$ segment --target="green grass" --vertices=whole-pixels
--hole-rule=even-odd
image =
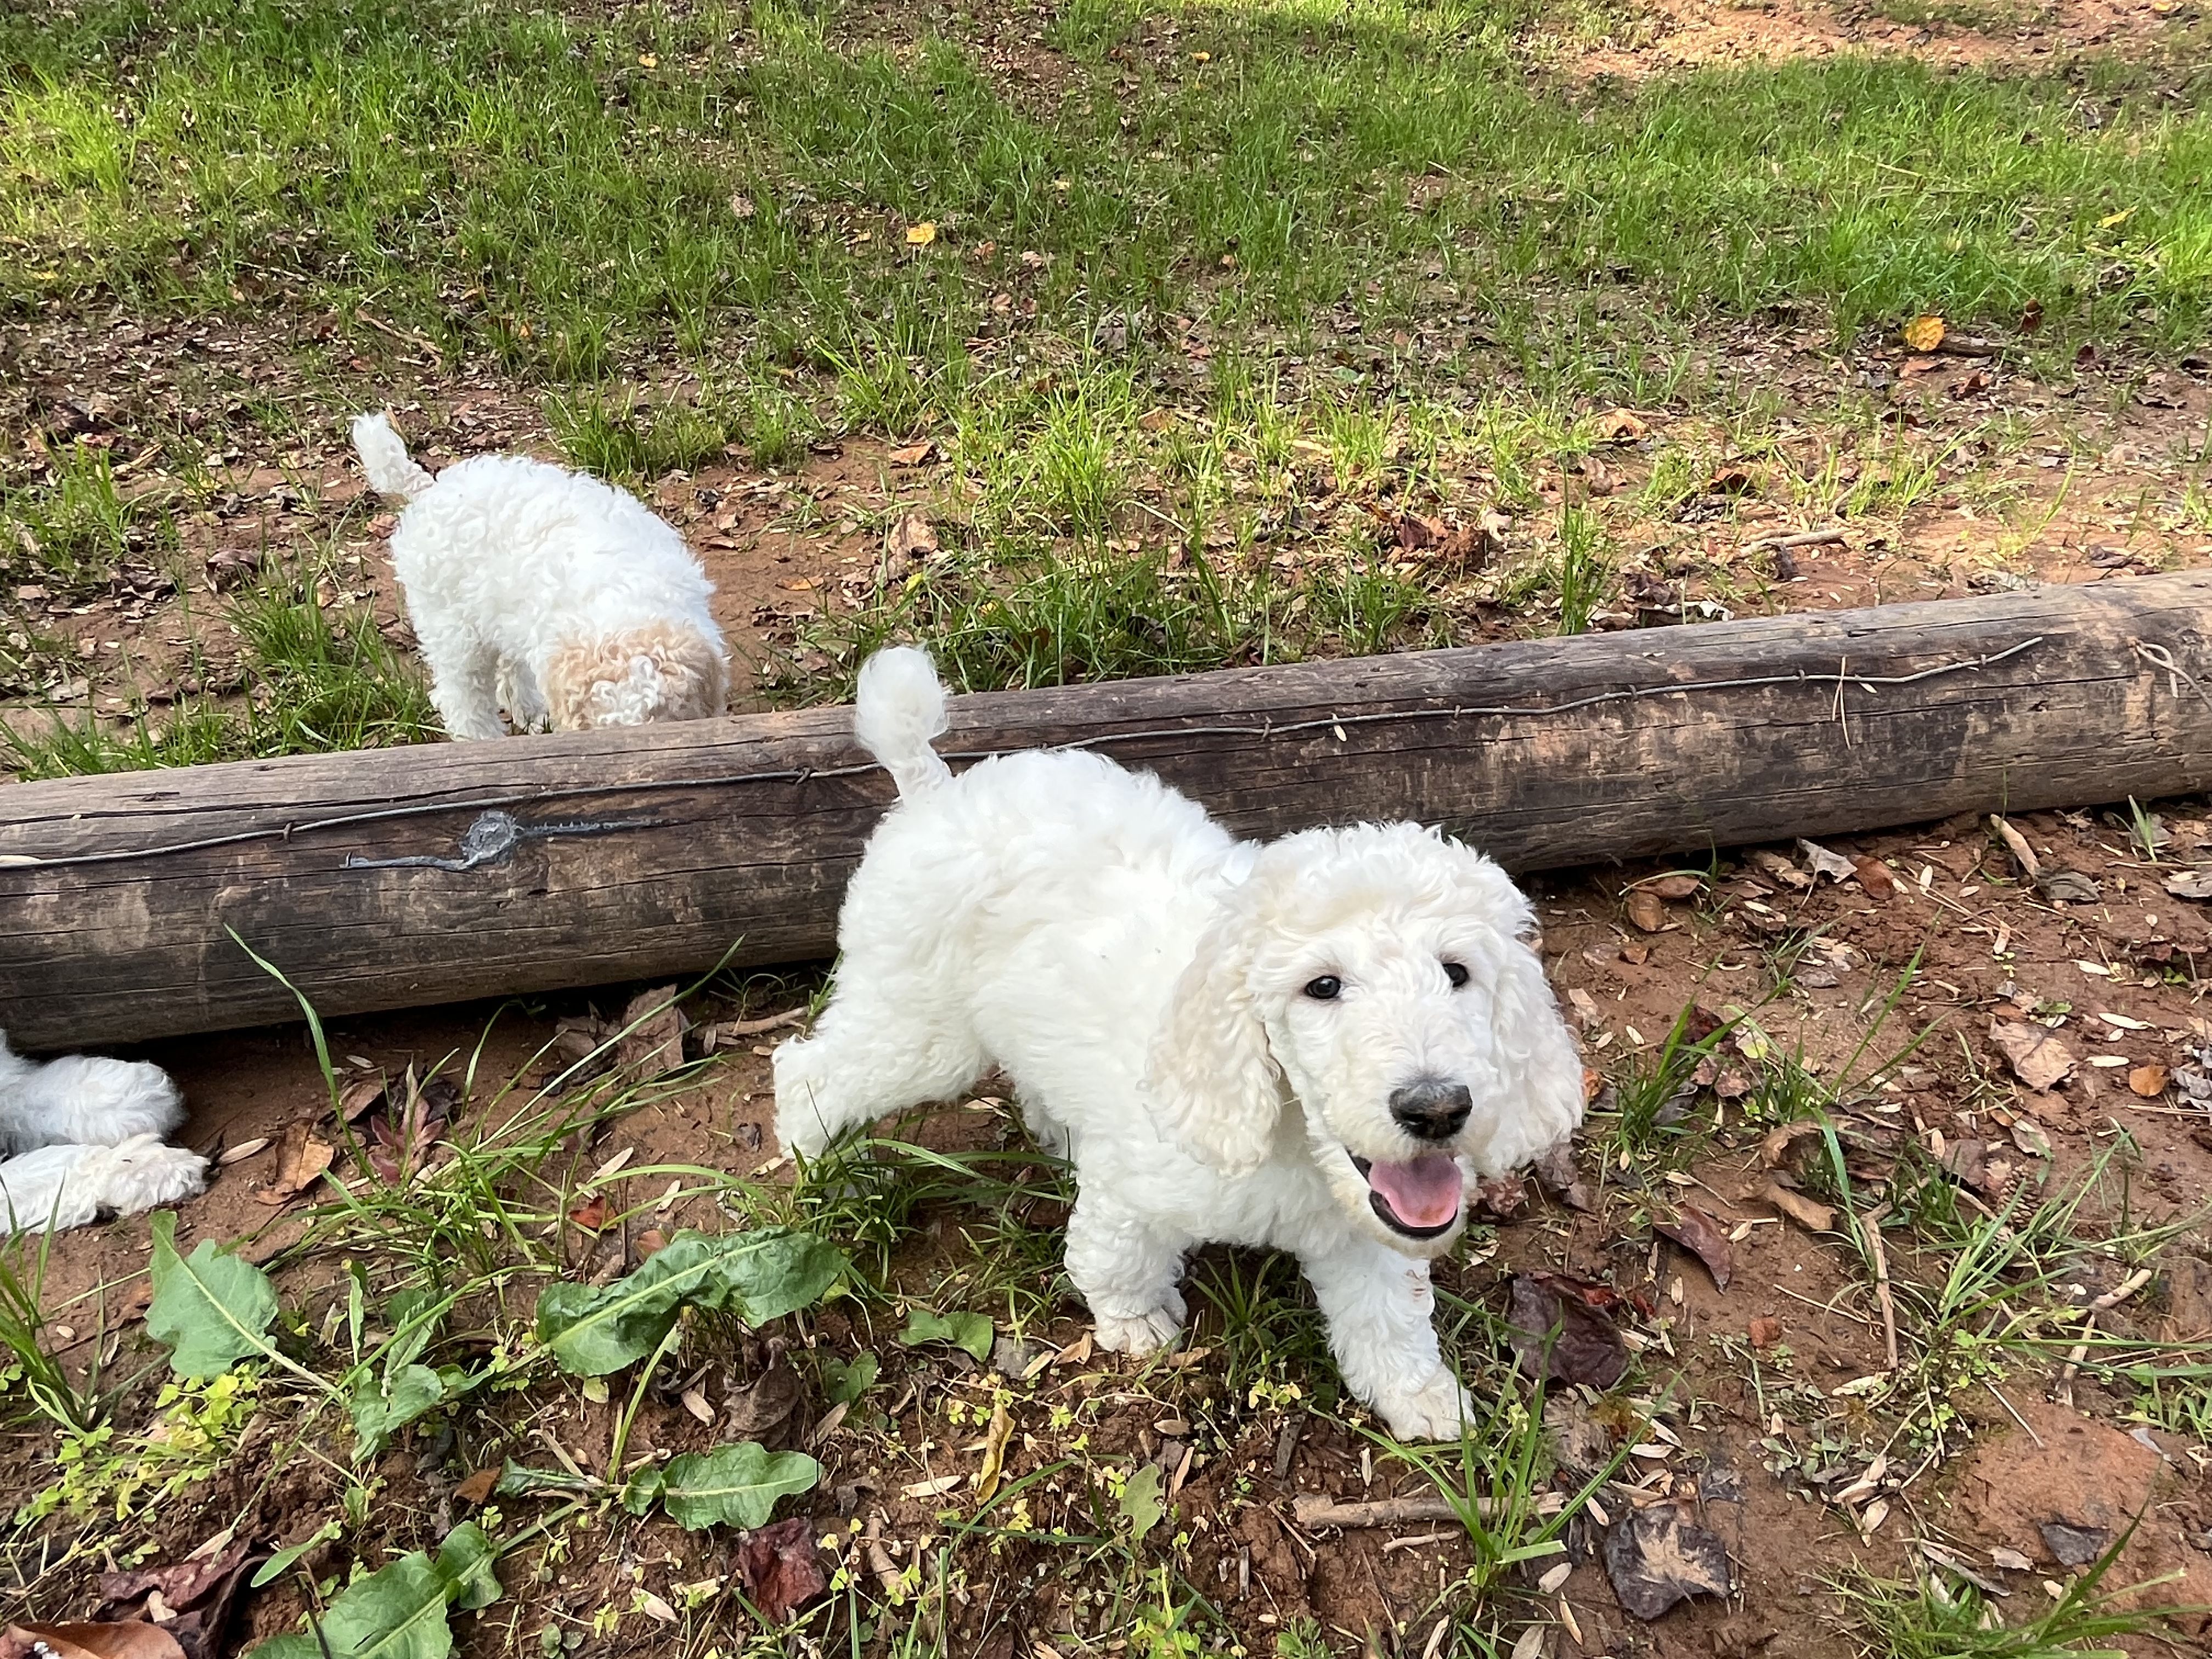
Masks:
[[[325,604],[318,591],[325,575],[313,568],[269,570],[227,603],[222,614],[239,642],[240,695],[185,694],[165,708],[117,724],[89,707],[0,725],[0,760],[24,779],[132,770],[299,753],[356,750],[426,740],[439,729],[418,668],[383,638],[369,609]]]
[[[112,458],[106,450],[76,442],[57,447],[45,481],[0,490],[0,576],[47,584],[66,590],[105,584],[118,565],[132,556],[158,559],[173,545],[173,529],[166,514],[153,501],[127,497],[118,483]]]
[[[1233,326],[1307,333],[1315,311],[1345,296],[1370,318],[1469,310],[1532,372],[1547,356],[1566,380],[1613,380],[1623,335],[1680,339],[1698,319],[1797,299],[1828,308],[1839,333],[1934,309],[1959,322],[1999,321],[2039,298],[2051,341],[2122,327],[2166,343],[2200,337],[2212,298],[2212,215],[2197,185],[2212,158],[2206,124],[2114,68],[2097,70],[2118,106],[2095,131],[2073,118],[2080,92],[2054,79],[1935,72],[1905,59],[1851,58],[1657,77],[1633,88],[1563,93],[1511,69],[1529,14],[1516,4],[1196,6],[1178,14],[1210,61],[1136,52],[1127,88],[1102,50],[1131,35],[1139,9],[1089,8],[1061,20],[1072,81],[1061,96],[1018,96],[959,40],[929,37],[900,54],[838,41],[828,15],[780,7],[636,9],[597,23],[526,9],[373,0],[342,12],[282,3],[94,0],[78,8],[30,7],[0,25],[2,234],[19,250],[0,282],[17,307],[112,294],[131,306],[229,312],[284,302],[374,306],[452,349],[485,349],[556,378],[591,378],[639,347],[832,367],[851,383],[850,414],[895,431],[920,419],[999,290],[1038,301],[1040,330],[1073,337],[1083,317],[1176,307]],[[1451,182],[1425,213],[1403,206],[1404,185],[1436,170]],[[910,250],[901,228],[927,218],[941,227],[933,246]]]

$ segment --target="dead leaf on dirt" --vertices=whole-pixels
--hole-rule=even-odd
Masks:
[[[2127,1082],[2131,1092],[2142,1098],[2157,1098],[2164,1094],[2171,1081],[2171,1073],[2168,1067],[2161,1064],[2150,1063],[2132,1069],[2128,1073]]]
[[[1757,1316],[1748,1322],[1747,1334],[1752,1346],[1757,1348],[1767,1348],[1774,1346],[1782,1339],[1783,1323],[1778,1318],[1770,1316]]]
[[[1853,860],[1853,867],[1863,890],[1871,896],[1887,897],[1896,891],[1897,883],[1893,873],[1878,860],[1869,857],[1861,857]]]
[[[164,1566],[102,1573],[100,1583],[102,1602],[95,1610],[95,1624],[128,1623],[134,1618],[153,1619],[187,1659],[216,1659],[229,1650],[223,1638],[236,1597],[251,1567],[262,1558],[248,1540]],[[146,1659],[134,1649],[131,1659]]]
[[[1767,849],[1758,849],[1750,854],[1750,860],[1758,869],[1796,891],[1809,890],[1814,885],[1814,878],[1781,854]]]
[[[1647,887],[1631,890],[1626,897],[1626,912],[1631,923],[1643,932],[1655,933],[1663,929],[1667,924],[1665,908],[1659,896]]]
[[[1694,1206],[1684,1206],[1675,1221],[1654,1223],[1655,1230],[1694,1253],[1707,1267],[1718,1290],[1726,1291],[1733,1269],[1733,1251],[1725,1231],[1712,1217]]]
[[[739,1439],[757,1439],[786,1419],[800,1402],[803,1390],[796,1372],[778,1356],[765,1372],[751,1384],[732,1395],[729,1402],[730,1432]]]
[[[919,222],[909,227],[905,233],[905,240],[909,246],[924,247],[933,244],[938,234],[938,228],[935,222]]]
[[[1603,1553],[1607,1574],[1622,1609],[1640,1620],[1653,1621],[1685,1599],[1698,1595],[1729,1595],[1732,1588],[1726,1547],[1717,1534],[1686,1518],[1674,1504],[1662,1503],[1644,1510],[1631,1509],[1607,1534]]]
[[[2015,1076],[2033,1091],[2048,1091],[2066,1079],[2075,1069],[2075,1056],[2056,1032],[2045,1027],[2019,1021],[1993,1021],[1989,1034],[1990,1042],[2004,1057]]]
[[[1816,1121],[1801,1120],[1775,1127],[1762,1137],[1761,1157],[1763,1165],[1769,1169],[1779,1167],[1788,1160],[1792,1147],[1796,1140],[1820,1131],[1823,1126]]]
[[[609,1202],[605,1194],[599,1192],[568,1212],[568,1220],[585,1231],[597,1232],[605,1225],[609,1212]]]
[[[933,441],[924,441],[918,443],[894,448],[888,453],[888,459],[892,465],[903,467],[913,467],[925,465],[935,458],[937,452]]]
[[[1696,896],[1705,886],[1705,878],[1691,873],[1674,872],[1654,878],[1644,884],[1638,890],[1648,891],[1668,902],[1683,902]]]
[[[2014,1144],[2023,1153],[2043,1159],[2051,1158],[2052,1152],[2048,1137],[2040,1127],[2023,1118],[2015,1121],[2011,1127],[2010,1133]]]
[[[1923,354],[1936,351],[1942,344],[1947,331],[1945,322],[1939,315],[1923,314],[1908,322],[1900,331],[1903,343],[1911,351]]]
[[[186,1659],[183,1649],[176,1638],[161,1627],[143,1620],[112,1623],[10,1624],[5,1631],[5,1641],[16,1645],[12,1652],[52,1656],[52,1659]]]
[[[344,1122],[354,1123],[366,1112],[383,1100],[386,1092],[387,1082],[380,1073],[369,1077],[357,1079],[345,1087],[339,1095],[339,1113]]]
[[[1522,1370],[1534,1379],[1609,1389],[1626,1372],[1627,1349],[1612,1320],[1601,1310],[1616,1299],[1610,1290],[1556,1273],[1516,1274],[1511,1281],[1508,1314],[1510,1340]],[[1592,1292],[1601,1293],[1603,1302],[1593,1304]]]
[[[1811,868],[1815,877],[1824,876],[1832,881],[1839,883],[1850,878],[1856,873],[1855,866],[1850,860],[1808,840],[1800,839],[1796,844],[1799,854]]]
[[[1834,1209],[1770,1181],[1759,1194],[1765,1200],[1810,1231],[1825,1232],[1832,1229],[1834,1218]]]
[[[216,1162],[220,1167],[228,1167],[256,1156],[271,1144],[270,1137],[255,1137],[235,1146],[226,1148],[218,1157]]]
[[[288,1127],[283,1137],[276,1179],[253,1194],[263,1205],[276,1206],[287,1205],[313,1186],[330,1169],[336,1153],[333,1146],[313,1136],[309,1121],[301,1119]]]
[[[1538,1183],[1549,1196],[1581,1212],[1591,1210],[1594,1200],[1588,1184],[1581,1179],[1575,1165],[1571,1141],[1563,1140],[1548,1148],[1537,1158],[1531,1168]]]
[[[487,1502],[492,1495],[501,1474],[500,1468],[494,1467],[478,1469],[457,1484],[454,1489],[454,1495],[471,1504],[480,1505]]]
[[[1612,1455],[1613,1437],[1604,1425],[1597,1421],[1581,1396],[1569,1390],[1547,1397],[1542,1415],[1559,1463],[1585,1478],[1603,1467]]]
[[[1717,1097],[1723,1101],[1736,1101],[1747,1097],[1753,1091],[1754,1085],[1749,1074],[1739,1069],[1727,1068],[1720,1071],[1711,1085]]]
[[[941,546],[936,532],[929,520],[920,513],[909,512],[902,514],[886,536],[884,552],[884,573],[887,579],[897,579],[907,574],[918,562],[939,555]]]
[[[2212,900],[2212,868],[2183,871],[2166,878],[2164,883],[2165,889],[2170,895],[2187,900],[2202,901]]]
[[[1595,422],[1595,436],[1602,442],[1625,444],[1632,443],[1648,435],[1650,428],[1647,422],[1633,412],[1624,408],[1613,408],[1597,416]]]
[[[1012,1427],[1005,1394],[994,1395],[994,1401],[976,1478],[978,1502],[988,1503],[997,1492],[1001,1476],[1005,1453]]]
[[[675,1001],[678,989],[671,984],[642,992],[630,1000],[621,1016],[619,1028],[627,1033],[616,1043],[616,1064],[641,1081],[649,1080],[680,1067],[684,1062],[683,1039],[690,1022]]]
[[[1509,1219],[1521,1212],[1527,1206],[1528,1195],[1525,1186],[1518,1176],[1509,1176],[1483,1180],[1478,1184],[1477,1199],[1481,1206],[1498,1220]]]
[[[749,1597],[769,1620],[780,1623],[825,1593],[829,1584],[821,1565],[814,1534],[816,1523],[810,1516],[794,1516],[744,1534],[734,1551],[734,1565]]]
[[[2045,869],[2034,878],[2034,884],[2045,899],[2055,903],[2094,903],[2101,896],[2100,888],[2094,879],[2079,872],[2064,868]]]
[[[638,1234],[633,1242],[633,1249],[636,1259],[641,1261],[659,1251],[667,1243],[665,1236],[659,1228],[648,1228]]]
[[[729,199],[728,204],[734,216],[740,221],[751,220],[756,215],[757,208],[750,198],[742,193],[733,193]]]
[[[1730,465],[1719,468],[1705,482],[1705,493],[1713,495],[1742,495],[1758,493],[1757,480],[1744,467]]]
[[[2105,1528],[2073,1523],[2058,1519],[2039,1523],[2039,1530],[2054,1558],[2063,1565],[2069,1568],[2085,1566],[2098,1559],[2110,1545],[2112,1534]]]

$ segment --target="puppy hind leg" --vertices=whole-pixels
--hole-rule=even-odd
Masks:
[[[989,1066],[988,1056],[963,1021],[945,1010],[911,1007],[890,998],[853,994],[842,986],[810,1036],[784,1042],[773,1055],[778,1140],[787,1154],[817,1157],[845,1132],[913,1106],[946,1098],[970,1084]]]
[[[1339,1249],[1304,1255],[1301,1261],[1327,1321],[1330,1346],[1345,1382],[1355,1395],[1379,1413],[1393,1434],[1404,1440],[1456,1440],[1470,1409],[1468,1395],[1443,1361],[1432,1322],[1434,1300],[1428,1263],[1373,1242],[1352,1239]]]
[[[458,740],[487,740],[504,737],[507,731],[500,715],[499,659],[495,651],[466,636],[434,630],[425,637],[418,627],[418,637],[430,676],[429,696],[450,738]]]
[[[1184,1323],[1188,1308],[1177,1285],[1190,1240],[1165,1234],[1103,1193],[1103,1187],[1085,1184],[1079,1171],[1077,1200],[1068,1223],[1066,1262],[1071,1280],[1091,1309],[1099,1348],[1141,1357],[1171,1341]]]

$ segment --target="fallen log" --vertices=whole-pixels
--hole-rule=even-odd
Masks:
[[[1249,836],[1365,817],[1440,820],[1521,872],[1882,827],[1951,815],[2166,796],[2212,787],[2212,574],[2200,571],[1977,598],[957,699],[946,750],[958,756],[1080,743],[1163,775]],[[294,1018],[293,996],[248,958],[242,939],[330,1015],[562,988],[828,955],[842,887],[891,789],[850,741],[848,710],[826,709],[620,731],[419,747],[15,785],[0,791],[0,1024],[29,1048],[125,1041]]]

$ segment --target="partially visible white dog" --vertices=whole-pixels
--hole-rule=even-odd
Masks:
[[[64,1229],[88,1224],[103,1212],[127,1215],[198,1194],[205,1188],[205,1160],[195,1152],[162,1144],[162,1138],[185,1118],[181,1097],[167,1073],[149,1064],[71,1054],[42,1064],[14,1054],[0,1032],[0,1233]]]
[[[1031,1132],[1074,1163],[1079,1193],[1068,1227],[1066,1264],[1107,1349],[1143,1354],[1171,1340],[1187,1312],[1177,1286],[1187,1251],[1208,1240],[1296,1253],[1319,1299],[1345,1382],[1403,1438],[1455,1437],[1468,1406],[1434,1337],[1429,1266],[1462,1232],[1469,1178],[1505,1174],[1568,1134],[1583,1115],[1581,1060],[1533,950],[1531,907],[1493,862],[1410,823],[1305,831],[1265,845],[1235,841],[1189,799],[1091,752],[1030,752],[984,761],[956,780],[930,744],[947,726],[944,694],[924,653],[897,648],[871,658],[860,678],[855,733],[895,778],[902,798],[873,835],[841,912],[836,988],[813,1033],[775,1054],[779,1135],[787,1152],[813,1157],[853,1126],[961,1091],[995,1064],[1015,1081]]]
[[[384,414],[356,417],[352,439],[372,486],[408,501],[392,538],[392,556],[431,678],[430,696],[453,738],[503,737],[502,705],[518,729],[574,730],[720,715],[728,692],[728,649],[708,605],[713,587],[679,533],[633,497],[598,480],[520,456],[475,456],[432,477],[412,460]]]

